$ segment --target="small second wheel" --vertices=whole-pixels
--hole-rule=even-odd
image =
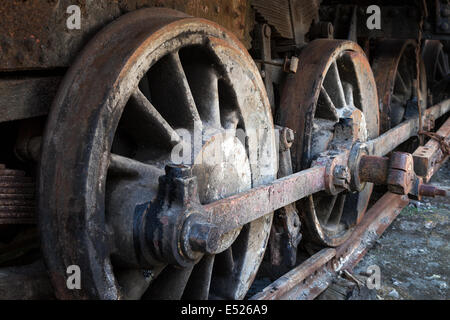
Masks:
[[[389,39],[377,42],[374,52],[372,66],[377,86],[380,109],[381,131],[382,133],[397,125],[407,118],[418,115],[418,105],[422,113],[427,108],[427,77],[423,60],[419,55],[419,62],[416,57],[416,41],[412,40],[397,40]],[[419,65],[420,77],[417,74],[417,64]],[[420,98],[418,98],[418,90]]]
[[[291,149],[293,164],[297,171],[310,167],[313,161],[323,152],[348,146],[355,142],[361,142],[377,137],[379,133],[379,116],[376,86],[370,66],[362,49],[355,43],[348,41],[319,39],[313,41],[300,53],[297,74],[288,76],[281,98],[280,113],[278,117],[279,124],[290,128],[296,131],[295,141]],[[373,186],[368,183],[363,190],[355,193],[343,192],[333,196],[323,192],[310,196],[305,200],[299,201],[297,206],[306,224],[307,235],[316,243],[327,246],[338,246],[346,240],[365,212]],[[350,126],[350,131],[346,130]]]

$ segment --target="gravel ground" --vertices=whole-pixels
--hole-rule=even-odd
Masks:
[[[378,298],[391,300],[408,299],[450,299],[449,279],[450,275],[449,261],[450,253],[450,197],[440,197],[432,199],[425,199],[421,201],[412,201],[400,214],[359,264],[354,269],[355,274],[365,272],[370,265],[379,265],[381,273],[381,287],[377,292]],[[431,183],[445,189],[450,190],[450,162],[448,161],[433,177]]]

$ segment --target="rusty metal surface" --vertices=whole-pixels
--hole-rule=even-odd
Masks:
[[[287,206],[275,212],[271,230],[269,241],[268,253],[272,271],[282,275],[285,271],[285,268],[289,268],[295,265],[297,257],[298,245],[302,239],[300,218],[297,210],[295,204],[292,203]],[[290,152],[290,148],[294,139],[294,133],[292,129],[275,126],[280,131],[279,138],[279,167],[277,175],[278,179],[292,174],[292,165]]]
[[[439,142],[434,139],[430,139],[424,146],[420,146],[413,154],[414,162],[414,166],[416,174],[423,177],[424,181],[428,181],[431,177],[440,167],[444,161],[448,158],[448,154],[445,154],[442,149]],[[439,129],[436,133],[440,136],[445,137],[447,141],[449,141],[450,131],[450,117]]]
[[[370,154],[382,156],[385,155],[407,140],[411,137],[418,134],[419,130],[419,117],[415,117],[405,121],[376,138],[367,142],[367,147],[370,151]],[[425,123],[429,121],[429,119],[437,119],[444,115],[450,111],[450,99],[447,99],[425,110],[422,116],[423,122]]]
[[[26,177],[24,171],[16,170],[6,169],[4,165],[0,164],[0,225],[5,224],[25,224],[36,223],[35,208],[35,200],[34,196],[35,192],[35,185],[31,177]]]
[[[446,99],[446,100],[440,102],[431,107],[429,107],[424,113],[425,119],[424,123],[427,119],[433,119],[433,121],[434,121],[444,115],[450,111],[450,99]]]
[[[395,127],[386,132],[376,139],[372,140],[367,143],[368,147],[372,154],[381,156],[385,155],[407,140],[412,136],[417,134],[419,130],[419,122],[418,118],[414,118],[403,122]]]
[[[0,79],[0,122],[23,119],[45,115],[48,113],[50,106],[55,95],[59,84],[61,80],[61,77],[36,77],[32,78],[12,79]]]
[[[309,195],[325,189],[324,179],[325,173],[325,168],[317,166],[291,175],[287,177],[278,179],[270,184],[263,186],[254,188],[248,191],[202,206],[208,215],[212,217],[214,223],[221,227],[224,232],[230,231],[270,212],[285,206]],[[228,215],[221,215],[224,211]]]
[[[288,39],[293,39],[295,44],[303,44],[305,41],[305,37],[314,21],[318,22],[319,8],[321,0],[252,0],[251,3],[256,12],[262,16],[275,30],[281,37]]]
[[[294,38],[292,23],[290,12],[289,0],[252,0],[251,4],[258,14],[260,14],[282,37],[292,39]]]
[[[313,21],[318,22],[319,20],[319,7],[322,1],[323,0],[289,0],[291,8],[291,14],[293,23],[293,27],[295,39],[295,44],[303,44],[305,41],[305,36],[308,32],[313,22]]]
[[[24,69],[36,69],[62,67],[68,67],[85,44],[99,30],[108,23],[123,14],[144,7],[165,7],[175,9],[190,15],[207,19],[214,21],[233,32],[246,46],[250,48],[250,37],[249,33],[253,26],[253,13],[248,0],[235,0],[218,2],[211,0],[190,1],[178,0],[123,0],[117,1],[101,0],[97,1],[77,0],[46,1],[36,0],[25,1],[12,0],[0,2],[0,53],[2,57],[0,64],[0,71],[6,71]],[[81,10],[81,30],[67,30],[66,21],[69,16],[66,12],[67,7],[71,5],[78,5]]]
[[[293,269],[250,298],[250,300],[305,300],[312,299],[328,287],[334,274],[330,261],[336,256],[336,250],[331,248],[326,248],[315,254],[302,263],[297,267]]]
[[[366,213],[363,219],[346,242],[336,249],[335,271],[339,271],[352,268],[360,261],[367,251],[392,222],[400,212],[409,202],[408,198],[406,196],[398,195],[391,193],[387,193],[374,204]]]
[[[423,184],[423,179],[415,174],[414,169],[414,163],[413,156],[408,153],[395,151],[391,153],[390,157],[362,156],[360,161],[358,170],[361,182],[371,182],[380,185],[387,185],[389,191],[396,194],[405,195],[410,194],[415,197],[420,199],[421,196],[428,196],[433,197],[437,195],[445,195],[446,192],[433,186]],[[431,171],[430,176],[433,175]]]
[[[359,177],[361,181],[369,181],[373,183],[382,185],[386,183],[387,179],[388,172],[389,166],[389,158],[385,157],[369,156],[363,155],[360,160],[359,165]]]
[[[255,28],[255,39],[259,42],[260,46],[260,58],[264,61],[269,61],[272,59],[271,54],[271,39],[272,34],[270,26],[267,24],[258,24]],[[275,109],[274,94],[273,79],[273,66],[262,62],[260,68],[263,79],[271,107],[273,113]]]
[[[380,130],[382,134],[391,128],[392,117],[395,117],[395,108],[406,110],[406,105],[412,94],[413,80],[417,80],[417,76],[414,72],[415,63],[415,52],[416,42],[413,40],[406,40],[389,39],[376,42],[376,47],[371,54],[372,60],[372,67],[377,87],[380,111]],[[424,98],[421,102],[421,108],[424,110],[426,106],[426,98],[427,94],[426,79],[422,78],[424,80],[420,89]],[[407,86],[404,88],[399,88],[399,81],[403,81],[400,85]]]

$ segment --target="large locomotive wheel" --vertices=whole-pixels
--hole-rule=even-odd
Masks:
[[[377,42],[377,46],[374,53],[372,67],[376,81],[379,100],[380,100],[381,130],[382,133],[397,125],[408,117],[416,116],[418,114],[417,105],[417,84],[419,84],[420,98],[419,104],[421,111],[425,111],[427,104],[427,81],[425,67],[421,57],[419,62],[420,74],[420,80],[417,75],[416,42],[413,40],[395,40],[389,39]]]
[[[372,72],[366,57],[361,48],[355,43],[347,41],[319,39],[312,42],[300,53],[298,72],[288,77],[282,93],[279,120],[280,124],[296,130],[296,140],[291,149],[293,164],[297,171],[310,167],[312,162],[324,151],[342,148],[356,141],[365,141],[379,135],[379,116],[376,87]],[[360,193],[340,193],[336,195],[329,195],[323,191],[297,203],[298,209],[306,221],[308,235],[317,243],[329,246],[337,246],[346,240],[354,226],[358,223],[366,209],[373,185],[367,184]],[[351,133],[344,129],[349,124],[352,128]]]
[[[118,299],[122,298],[199,299],[216,298],[239,299],[244,297],[254,278],[264,254],[273,216],[268,215],[247,225],[230,235],[232,245],[217,255],[205,255],[193,266],[181,267],[157,260],[143,264],[133,230],[138,222],[134,212],[157,196],[158,177],[164,174],[164,167],[173,161],[173,148],[196,130],[203,134],[199,149],[195,148],[190,159],[194,159],[193,172],[197,178],[200,202],[207,203],[273,180],[277,171],[275,139],[269,102],[256,66],[244,48],[235,37],[216,24],[167,9],[143,9],[124,15],[101,31],[87,46],[67,73],[53,104],[44,139],[39,180],[39,226],[41,231],[43,254],[58,298]],[[81,270],[81,290],[69,290],[66,285],[67,267],[77,264]],[[240,129],[245,132],[255,129],[259,133],[247,136],[244,142],[234,136],[223,137],[224,129]],[[217,152],[222,152],[222,162],[209,164],[208,159]],[[202,153],[205,161],[198,161]]]

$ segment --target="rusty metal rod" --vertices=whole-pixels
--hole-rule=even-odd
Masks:
[[[336,250],[336,259],[334,268],[336,272],[347,269],[351,269],[360,261],[367,251],[375,242],[377,238],[381,235],[397,216],[400,212],[409,202],[408,196],[403,195],[399,195],[387,192],[368,210],[349,238],[340,246]]]
[[[381,135],[375,139],[371,140],[366,143],[370,154],[381,156],[385,155],[393,150],[402,143],[409,139],[409,138],[418,134],[419,130],[419,116],[405,121]],[[423,119],[431,118],[436,119],[450,111],[450,98],[429,108],[424,112]]]
[[[274,181],[266,185],[254,188],[244,192],[203,206],[210,221],[220,227],[222,234],[233,230],[276,210],[317,192],[325,190],[326,168],[321,166],[317,166]],[[417,117],[406,121],[377,138],[366,143],[370,153],[377,155],[384,155],[418,132],[419,119]],[[379,159],[367,157],[362,157],[360,174],[363,181],[368,181],[386,185],[388,159]],[[424,117],[431,117],[438,118],[450,110],[450,98],[424,111]],[[372,168],[375,163],[376,167]]]
[[[305,289],[312,289],[311,284],[316,279],[309,279],[307,286],[305,280],[315,274],[316,278],[319,273],[318,270],[323,269],[320,273],[321,277],[324,278],[320,283],[327,283],[330,281],[325,281],[325,278],[331,280],[332,274],[334,273],[331,269],[331,265],[326,265],[330,260],[334,258],[336,254],[336,250],[331,248],[326,248],[313,255],[297,267],[293,269],[250,298],[250,300],[274,300],[278,299],[287,300],[303,300],[310,297],[309,292],[305,293]],[[321,292],[314,290],[317,295]],[[326,289],[326,285],[322,290]],[[329,270],[326,270],[327,266]]]
[[[278,179],[266,185],[260,186],[224,199],[219,200],[203,206],[208,215],[213,223],[220,227],[223,233],[233,230],[276,210],[312,194],[325,190],[325,167],[318,166],[295,173],[289,176]]]
[[[427,109],[424,113],[425,118],[429,118],[430,117],[434,119],[435,120],[444,115],[450,111],[450,99],[447,99]]]
[[[424,181],[428,182],[431,177],[440,167],[445,161],[448,157],[448,155],[445,155],[441,149],[440,142],[434,139],[430,139],[424,146],[420,146],[413,154],[414,162],[414,167],[417,174],[418,175],[423,177]],[[443,137],[447,137],[445,141],[449,141],[450,129],[450,117],[439,129],[436,134]]]
[[[389,163],[390,161],[388,157],[368,156],[362,156],[359,163],[359,175],[361,182],[371,182],[375,184],[381,185],[386,184],[388,177]]]
[[[376,138],[367,142],[367,146],[370,154],[379,156],[383,156],[395,149],[399,145],[418,133],[419,127],[419,118],[413,118],[405,121]]]

